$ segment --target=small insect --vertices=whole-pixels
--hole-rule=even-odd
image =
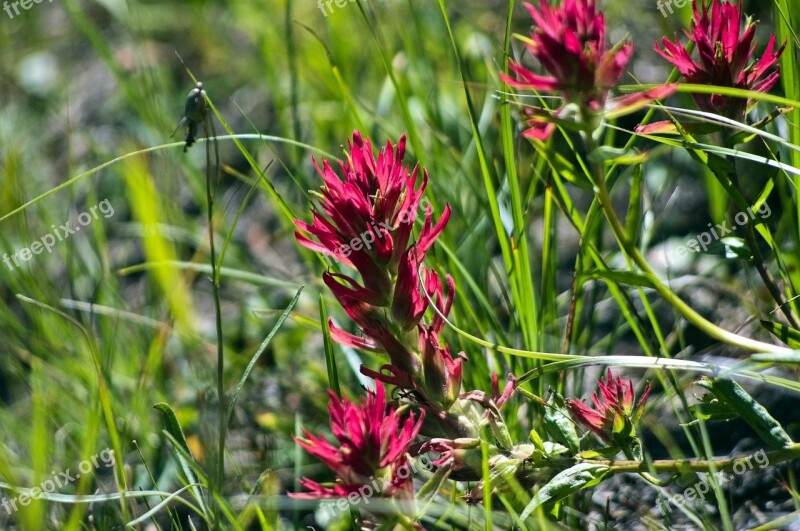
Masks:
[[[186,132],[184,152],[194,144],[198,125],[204,122],[206,114],[206,92],[204,91],[202,82],[198,82],[196,87],[188,95],[185,106],[184,113],[176,129],[171,136],[173,136],[182,125],[186,124]]]

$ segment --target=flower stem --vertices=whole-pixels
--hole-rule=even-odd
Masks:
[[[787,348],[774,345],[745,337],[723,329],[704,318],[687,304],[661,281],[633,243],[628,237],[626,231],[614,210],[610,195],[606,186],[601,162],[590,162],[594,179],[596,197],[609,223],[614,234],[623,250],[650,280],[655,290],[686,319],[710,337],[725,343],[750,351],[762,353],[773,353],[787,354],[792,351]],[[590,153],[598,146],[589,134],[584,134],[584,141]]]
[[[748,469],[753,467],[751,462],[753,454],[708,460],[702,459],[656,460],[651,462],[631,460],[595,459],[579,459],[578,462],[605,465],[611,467],[611,473],[679,472],[683,471],[708,472],[712,465],[716,470],[725,472],[732,471],[739,464],[748,465]],[[800,458],[800,444],[796,443],[785,448],[766,452],[767,464],[772,465]]]
[[[774,300],[785,316],[790,325],[796,329],[800,326],[788,301],[786,301],[764,265],[765,261],[760,250],[752,218],[748,216],[745,226],[745,238],[750,249],[753,254],[753,263],[765,286]],[[731,169],[729,177],[714,169],[714,173],[720,183],[725,189],[742,212],[752,211],[740,191],[740,186],[734,158],[730,154],[727,159]],[[731,135],[725,134],[723,142],[729,149],[735,150],[735,144],[731,139]]]
[[[213,219],[214,192],[212,190],[212,167],[210,145],[206,143],[206,184],[207,218],[209,238],[212,289],[215,308],[215,317],[217,348],[217,390],[219,419],[218,426],[218,441],[215,483],[217,492],[221,497],[224,481],[224,458],[227,422],[224,389],[224,348],[221,311],[220,278],[217,265]],[[218,147],[216,143],[216,132],[210,117],[207,112],[207,104],[204,97],[201,93],[204,132],[207,139],[213,139],[215,151],[214,176],[218,182],[219,170],[219,158]],[[214,503],[214,529],[221,529],[220,514],[218,504]]]

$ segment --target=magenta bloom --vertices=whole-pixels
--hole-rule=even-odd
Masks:
[[[611,369],[608,369],[606,382],[599,381],[599,393],[594,393],[592,399],[595,409],[588,406],[581,401],[568,398],[566,407],[576,421],[584,425],[606,442],[631,440],[635,435],[634,427],[640,418],[651,389],[648,383],[638,402],[634,404],[633,384],[630,380],[626,382],[619,377],[615,379]]]
[[[584,112],[602,114],[612,117],[630,113],[655,99],[665,97],[674,91],[674,87],[669,85],[648,91],[630,95],[607,102],[608,91],[617,84],[632,55],[633,47],[631,42],[626,40],[609,49],[606,44],[604,15],[598,11],[595,0],[566,0],[559,6],[549,6],[545,0],[540,0],[538,9],[529,3],[524,4],[535,23],[530,36],[523,39],[531,55],[536,58],[549,75],[535,74],[516,62],[510,62],[511,75],[501,74],[501,79],[510,86],[539,91],[555,91],[561,93],[567,102],[578,104]],[[548,138],[554,129],[554,120],[563,114],[563,108],[549,116],[545,111],[532,112],[531,129],[525,132],[525,136],[542,140]]]
[[[420,323],[421,312],[407,312],[416,316],[414,335],[418,344],[408,343],[411,333],[399,339],[392,334],[386,326],[375,322],[364,331],[373,339],[360,338],[361,344],[369,349],[384,348],[393,363],[382,365],[380,372],[361,366],[362,373],[379,381],[404,388],[417,390],[431,403],[446,411],[459,396],[461,389],[463,361],[467,359],[463,352],[453,356],[448,346],[442,342],[440,337],[445,323],[443,318],[448,316],[453,303],[455,287],[452,277],[447,277],[447,296],[437,274],[424,270],[426,280],[425,289],[433,301],[437,311],[429,325]],[[405,290],[414,293],[412,304],[423,309],[428,307],[427,298],[415,281],[404,288],[399,276],[396,292]],[[345,338],[340,337],[347,344],[354,344]],[[398,318],[397,323],[405,322]],[[339,336],[344,332],[338,331]]]
[[[689,83],[714,85],[762,92],[766,92],[778,81],[779,73],[775,65],[785,46],[775,51],[775,35],[770,36],[764,55],[756,62],[752,61],[755,49],[754,37],[756,24],[748,18],[742,31],[742,6],[716,0],[712,0],[709,14],[709,6],[698,9],[697,0],[693,0],[693,19],[690,32],[684,32],[697,49],[699,61],[692,60],[689,50],[676,38],[674,43],[665,37],[662,39],[663,51],[657,43],[654,50],[674,65]],[[694,99],[700,109],[738,120],[743,119],[747,106],[745,98],[733,98],[717,94],[695,94]]]
[[[401,136],[396,147],[389,142],[376,159],[370,141],[364,140],[356,130],[349,145],[349,155],[344,162],[339,163],[340,177],[325,159],[322,168],[314,161],[324,181],[321,191],[321,212],[315,210],[311,225],[296,219],[295,224],[302,230],[295,233],[300,244],[310,249],[333,257],[337,260],[358,270],[362,278],[363,288],[352,282],[359,298],[366,296],[372,302],[390,302],[393,285],[390,276],[396,274],[400,263],[406,254],[412,230],[428,178],[427,171],[423,170],[423,181],[417,189],[418,166],[411,171],[403,163],[406,142],[405,135]],[[415,247],[416,260],[420,262],[449,219],[450,210],[448,205],[439,221],[434,226],[430,209],[426,213],[426,218]],[[304,232],[313,235],[317,241],[310,239]]]
[[[359,327],[363,335],[350,334],[329,324],[332,336],[336,341],[356,348],[386,352],[392,362],[377,372],[362,367],[363,373],[382,381],[407,389],[418,389],[423,379],[422,347],[418,348],[417,333],[422,333],[421,321],[430,304],[426,292],[442,306],[438,309],[446,314],[450,309],[454,287],[448,276],[449,298],[444,298],[440,279],[437,274],[421,265],[426,253],[445,227],[451,210],[447,205],[441,217],[434,225],[430,205],[426,210],[424,222],[415,243],[411,243],[411,234],[428,177],[424,169],[422,183],[417,187],[418,167],[410,171],[403,163],[405,152],[405,136],[401,136],[396,147],[389,142],[376,159],[370,143],[355,131],[346,161],[339,165],[341,178],[325,160],[322,169],[317,167],[325,182],[321,190],[321,212],[315,211],[312,224],[296,220],[297,227],[315,237],[316,241],[300,231],[295,232],[297,239],[304,246],[327,255],[357,270],[361,276],[361,283],[345,274],[326,272],[323,279],[347,314]],[[445,397],[436,403],[450,403],[454,388],[460,388],[460,361],[453,361],[446,349],[438,348],[434,364],[446,372],[429,376],[447,380]],[[435,335],[441,332],[440,319],[434,316]]]
[[[400,492],[406,495],[411,487],[407,456],[410,446],[418,434],[424,417],[424,411],[420,411],[417,421],[410,413],[403,422],[402,415],[392,408],[387,408],[385,393],[382,384],[376,384],[376,394],[370,394],[358,404],[354,404],[345,399],[340,401],[333,392],[329,391],[331,399],[329,406],[332,432],[338,444],[332,445],[322,437],[305,432],[305,439],[296,438],[296,442],[309,453],[324,462],[337,475],[337,481],[331,486],[325,486],[307,478],[300,479],[301,485],[310,492],[304,493],[290,493],[291,497],[311,499],[337,497],[344,497],[366,485],[379,486],[379,495],[388,497]]]
[[[528,50],[537,59],[550,75],[546,76],[534,74],[517,63],[511,63],[511,70],[517,77],[504,76],[504,81],[514,86],[544,91],[560,91],[566,93],[567,100],[576,101],[580,99],[595,110],[599,110],[604,104],[608,89],[616,84],[629,60],[634,47],[628,40],[609,52],[606,48],[604,15],[597,11],[595,0],[565,0],[561,6],[549,6],[545,0],[540,0],[539,9],[528,3],[524,3],[535,24],[530,39],[526,41]]]

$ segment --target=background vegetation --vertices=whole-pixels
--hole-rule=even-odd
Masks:
[[[217,434],[216,343],[206,215],[206,142],[184,151],[179,137],[170,139],[193,81],[187,70],[202,81],[220,116],[238,139],[220,138],[221,182],[213,215],[218,247],[226,243],[220,303],[225,347],[225,388],[232,393],[248,364],[302,285],[301,296],[250,374],[231,417],[224,496],[234,527],[262,529],[331,525],[313,519],[313,506],[289,503],[299,476],[325,477],[322,465],[308,460],[290,438],[304,425],[317,433],[327,426],[327,371],[319,314],[319,295],[336,321],[346,319],[319,279],[326,266],[294,242],[292,220],[310,218],[311,191],[320,187],[310,156],[336,158],[354,128],[381,144],[408,131],[410,156],[431,173],[427,196],[439,213],[446,202],[454,209],[449,225],[429,256],[429,264],[454,276],[458,290],[451,321],[471,334],[492,343],[535,352],[562,352],[574,286],[582,286],[568,352],[580,356],[663,356],[720,364],[742,361],[750,355],[719,344],[685,321],[647,286],[603,272],[627,269],[608,228],[598,221],[576,229],[571,213],[589,210],[592,191],[554,177],[554,170],[519,134],[520,102],[499,93],[507,27],[524,34],[530,23],[519,3],[496,0],[447,2],[388,0],[348,4],[325,17],[311,0],[146,2],[51,0],[0,22],[0,252],[14,253],[106,198],[115,211],[16,269],[0,264],[0,487],[33,486],[109,447],[119,456],[115,469],[101,467],[63,490],[63,501],[36,501],[12,515],[0,509],[0,529],[107,529],[146,513],[159,499],[114,500],[123,474],[129,490],[176,492],[187,481],[156,403],[169,404],[185,434],[188,448],[206,471],[213,470]],[[637,138],[637,147],[650,149],[646,165],[622,173],[614,194],[621,217],[630,210],[642,223],[637,244],[671,287],[709,320],[727,329],[775,342],[760,321],[781,321],[751,264],[719,253],[678,258],[675,248],[730,213],[730,204],[709,172],[680,150]],[[561,525],[570,527],[703,525],[737,528],[764,524],[798,510],[794,467],[783,465],[757,480],[748,474],[697,514],[660,516],[656,489],[630,479],[573,497]],[[759,447],[745,424],[697,424],[682,430],[698,375],[629,370],[625,376],[652,381],[657,391],[642,422],[646,449],[652,457],[706,457]],[[663,18],[652,1],[605,2],[611,41],[631,33],[637,48],[629,83],[662,83],[671,71],[652,51],[651,42],[689,26],[690,6]],[[772,272],[797,287],[798,214],[795,176],[745,160],[738,171],[752,200],[770,185],[770,227],[782,254],[768,262]],[[745,11],[761,19],[760,42],[776,30],[788,42],[778,92],[800,101],[796,0],[745,1]],[[451,349],[466,351],[465,388],[490,390],[490,372],[522,374],[541,365],[541,360],[498,352],[452,332]],[[762,361],[757,367],[781,378],[749,388],[796,438],[798,427],[796,366]],[[552,386],[568,396],[587,397],[602,367],[573,367],[532,380],[525,389],[544,398]],[[426,526],[483,527],[483,510],[466,506],[454,486]],[[359,395],[359,363],[378,364],[378,358],[334,346],[341,386]],[[522,397],[504,408],[514,440],[524,440],[542,412]],[[159,526],[189,529],[189,508],[172,500],[159,513]],[[746,149],[800,167],[797,150],[756,141]],[[796,111],[770,125],[774,134],[800,146]],[[581,238],[601,248],[608,269],[590,267],[578,253]],[[621,120],[615,143],[622,146],[645,112]],[[691,107],[690,94],[680,93],[670,102]],[[559,170],[566,176],[577,159],[568,155]],[[764,116],[776,107],[762,102],[755,113]],[[561,139],[552,149],[570,154]]]

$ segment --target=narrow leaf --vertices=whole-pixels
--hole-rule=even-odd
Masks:
[[[327,372],[329,382],[329,386],[340,399],[342,397],[340,388],[332,340],[328,323],[328,317],[326,308],[322,294],[320,292],[319,299],[320,325],[322,330]]]
[[[291,311],[297,303],[303,289],[302,285],[296,293],[294,297],[287,307],[278,319],[271,330],[252,357],[241,378],[235,389],[229,404],[226,416],[226,426],[230,421],[234,407],[240,393],[250,373],[261,356],[279,329],[288,317]]]
[[[194,484],[199,483],[193,469],[192,464],[198,466],[192,455],[181,427],[174,412],[167,403],[161,402],[154,405],[153,407],[161,412],[162,414],[166,432],[172,437],[172,440],[180,450],[173,448],[173,455],[179,464],[186,478],[187,483]],[[192,487],[191,491],[201,507],[202,514],[207,515],[207,508],[205,504],[204,498],[197,487]],[[190,458],[193,463],[189,463]]]
[[[544,419],[544,427],[548,434],[557,442],[565,446],[574,454],[580,452],[580,445],[579,438],[575,425],[568,415],[565,405],[564,398],[559,394],[554,392],[549,399],[545,408]]]
[[[761,320],[761,324],[776,337],[791,348],[794,349],[800,349],[800,331],[785,325],[765,320]]]
[[[524,521],[529,517],[531,513],[543,504],[557,502],[582,489],[598,484],[609,471],[610,467],[604,465],[588,463],[579,463],[559,473],[537,492],[521,514],[520,519]]]
[[[704,377],[701,381],[701,385],[711,391],[717,399],[731,407],[759,436],[766,443],[774,448],[783,448],[793,444],[792,440],[782,427],[778,421],[774,419],[764,407],[753,399],[740,385],[731,379],[723,378],[717,378],[713,379]]]

